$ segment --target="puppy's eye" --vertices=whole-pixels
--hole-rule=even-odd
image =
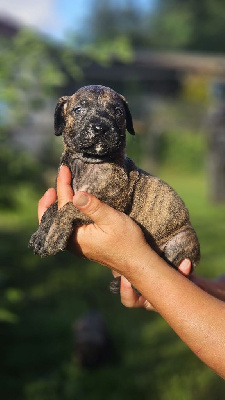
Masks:
[[[81,113],[82,109],[82,107],[76,107],[74,110],[75,113],[77,114]]]
[[[120,108],[116,108],[115,111],[116,116],[121,116],[123,113],[121,109]]]

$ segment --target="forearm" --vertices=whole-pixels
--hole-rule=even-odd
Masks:
[[[200,359],[224,378],[225,376],[225,304],[206,293],[176,271],[171,268],[155,253],[150,250],[142,257],[141,265],[133,265],[128,272],[126,277],[156,309],[180,337]]]

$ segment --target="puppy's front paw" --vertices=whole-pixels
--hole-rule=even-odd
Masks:
[[[49,230],[51,226],[52,222],[57,214],[58,206],[57,208],[57,203],[54,203],[47,209],[43,216],[40,224],[37,230],[31,237],[28,246],[32,248],[33,248],[34,254],[38,255],[42,257],[45,257],[49,255],[45,248],[46,237],[47,237]]]
[[[65,250],[67,246],[67,243],[69,238],[72,233],[72,226],[71,229],[68,229],[68,225],[65,230],[64,227],[59,224],[61,223],[56,223],[59,221],[55,222],[54,222],[46,238],[44,246],[44,251],[49,255],[54,255],[61,251]]]
[[[50,228],[46,238],[44,246],[45,252],[49,255],[54,255],[60,251],[65,250],[67,246],[68,241],[73,231],[76,221],[78,210],[74,206],[72,202],[69,202],[62,207],[62,208],[58,210],[56,215]]]
[[[38,255],[42,257],[46,257],[48,255],[45,250],[44,246],[46,237],[46,233],[42,231],[43,230],[39,227],[35,233],[31,236],[28,246],[32,248],[35,255]]]

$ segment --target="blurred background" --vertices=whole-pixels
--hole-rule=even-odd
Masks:
[[[225,272],[224,238],[225,234],[225,5],[224,0],[207,0],[203,2],[191,0],[81,0],[75,1],[41,0],[34,2],[27,0],[0,0],[0,166],[1,170],[0,191],[0,248],[1,256],[0,279],[0,383],[2,400],[51,400],[100,399],[204,400],[221,400],[225,395],[224,382],[199,361],[168,326],[159,315],[142,310],[126,309],[121,305],[119,297],[111,295],[107,289],[112,275],[107,269],[75,257],[66,252],[44,259],[34,256],[27,242],[37,226],[37,202],[47,188],[54,185],[62,146],[62,138],[55,138],[53,132],[53,114],[58,97],[71,94],[85,84],[104,84],[125,95],[131,110],[137,135],[128,139],[128,154],[138,165],[165,180],[181,195],[190,211],[191,219],[199,237],[202,255],[198,273],[213,278]]]

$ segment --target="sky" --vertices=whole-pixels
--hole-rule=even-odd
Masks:
[[[57,40],[63,40],[70,31],[79,31],[83,25],[83,21],[87,18],[91,0],[14,0],[0,0],[0,17],[13,19],[20,24],[30,26],[48,35]],[[144,9],[149,7],[155,0],[138,0],[138,5]],[[127,0],[114,0],[114,2],[120,4],[125,3],[126,5]]]

